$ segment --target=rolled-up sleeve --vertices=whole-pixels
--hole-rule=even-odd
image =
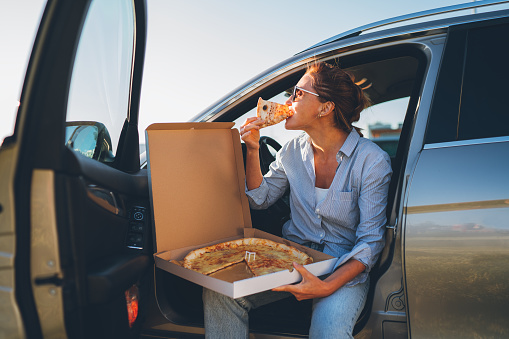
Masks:
[[[281,149],[276,155],[276,160],[270,165],[269,170],[263,178],[261,185],[257,188],[249,191],[246,184],[245,188],[249,203],[251,208],[256,209],[265,209],[274,204],[277,200],[283,196],[289,185],[288,179],[281,161]]]

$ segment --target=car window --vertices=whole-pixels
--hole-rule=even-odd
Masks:
[[[472,29],[468,33],[463,81],[457,140],[462,140],[505,136],[509,136],[509,113],[507,109],[507,101],[505,97],[508,88],[507,81],[509,77],[509,68],[507,64],[509,57],[509,46],[507,42],[509,35],[509,24]]]
[[[389,49],[376,55],[368,54],[362,57],[368,61],[358,65],[359,56],[353,56],[348,59],[340,59],[329,61],[330,63],[341,65],[352,74],[358,83],[365,87],[365,92],[372,104],[360,114],[360,120],[352,124],[360,129],[364,137],[372,140],[388,153],[391,158],[395,157],[404,120],[413,95],[417,95],[415,90],[419,84],[419,70],[423,68],[425,62],[421,55],[416,54],[411,48],[404,55],[398,50],[396,54]],[[267,136],[273,138],[282,145],[304,132],[300,131],[287,131],[284,127],[284,122],[273,126],[263,128],[260,132],[261,136]],[[296,80],[286,79],[288,89],[268,98],[261,95],[264,99],[283,104],[288,98]],[[255,107],[235,120],[235,127],[238,128],[248,117],[257,116]],[[387,58],[379,58],[380,54],[387,54]],[[258,92],[253,96],[259,96]],[[292,79],[296,78],[291,74]]]
[[[91,3],[83,28],[75,59],[70,88],[67,111],[66,144],[69,148],[86,156],[104,162],[113,162],[123,124],[128,115],[129,96],[130,90],[134,40],[134,10],[132,1],[112,0],[97,1]]]
[[[388,153],[391,157],[395,157],[400,134],[409,100],[409,97],[404,97],[370,106],[361,113],[360,120],[353,125],[360,128],[364,136],[372,140]],[[293,138],[303,133],[302,131],[295,131],[285,130],[284,122],[276,125],[261,129],[260,135],[271,137],[283,145]],[[239,129],[248,117],[256,116],[256,107],[235,120],[235,128]],[[268,99],[268,100],[282,104],[287,100],[288,96],[286,91]]]
[[[498,137],[509,135],[509,117],[505,95],[508,89],[506,80],[509,75],[509,69],[506,64],[509,57],[509,47],[506,42],[509,31],[509,24],[473,28],[460,26],[449,33],[431,109],[426,139],[427,144],[465,140]]]
[[[360,120],[353,125],[361,128],[364,137],[370,139],[388,153],[390,157],[395,157],[398,143],[410,97],[405,97],[380,103],[369,107],[361,113]]]

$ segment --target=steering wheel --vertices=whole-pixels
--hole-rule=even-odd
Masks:
[[[277,141],[267,136],[262,136],[259,141],[260,149],[259,148],[260,158],[260,165],[262,172],[262,174],[266,174],[268,172],[270,164],[275,160],[275,157],[268,148],[270,147],[276,151],[279,151],[282,147]]]

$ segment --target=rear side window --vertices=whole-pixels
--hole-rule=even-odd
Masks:
[[[507,96],[509,88],[509,24],[485,28],[471,29],[468,33],[462,95],[459,116],[458,140],[506,136],[509,135],[509,113]]]
[[[505,23],[488,27],[472,27],[468,29],[453,30],[450,32],[435,93],[426,140],[426,143],[431,143],[509,136],[509,113],[506,96],[509,89],[509,68],[508,64],[509,56],[509,24]]]

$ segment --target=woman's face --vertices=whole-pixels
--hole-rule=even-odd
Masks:
[[[297,91],[295,99],[292,95],[285,103],[294,112],[293,116],[287,119],[284,127],[289,130],[306,130],[309,126],[315,122],[322,109],[322,105],[317,96],[303,91]],[[304,75],[297,84],[297,86],[311,92],[316,93],[316,90],[311,86],[312,78],[308,75]]]

